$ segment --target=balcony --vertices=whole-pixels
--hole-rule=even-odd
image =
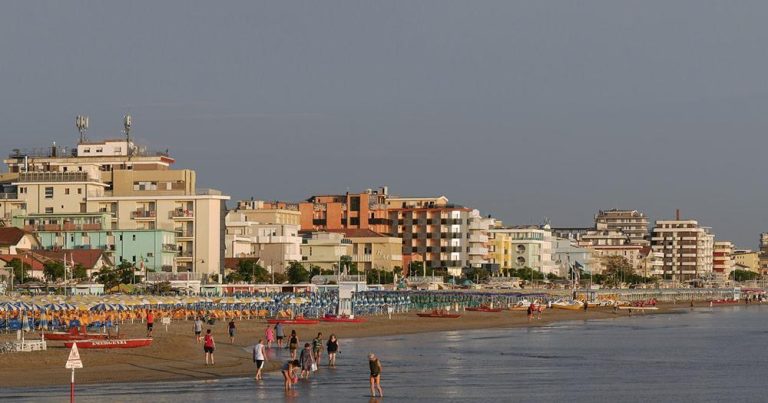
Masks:
[[[181,230],[175,230],[177,239],[186,238],[194,238],[194,233],[193,231]]]
[[[469,242],[476,243],[485,243],[489,241],[489,239],[487,235],[474,233],[470,234],[469,241]]]
[[[131,212],[131,217],[135,220],[152,220],[156,218],[156,211],[152,210],[138,210]]]
[[[472,255],[487,255],[488,253],[488,248],[482,248],[474,247],[469,249],[469,254]]]
[[[34,182],[86,182],[97,181],[90,178],[87,172],[28,172],[19,174],[19,182],[23,183]]]
[[[169,213],[169,218],[174,219],[180,220],[187,219],[193,219],[194,217],[194,210],[176,209]]]
[[[169,252],[174,253],[179,252],[180,248],[178,245],[172,244],[163,244],[162,247],[163,252]]]
[[[54,224],[32,225],[25,225],[24,228],[26,231],[35,232],[63,232],[82,231],[101,230],[101,224],[96,223],[86,224],[78,224],[67,223],[63,224]]]
[[[353,255],[351,259],[355,262],[372,262],[373,258],[371,254],[366,254],[362,255]]]

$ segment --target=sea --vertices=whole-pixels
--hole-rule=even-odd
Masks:
[[[229,402],[256,401],[347,402],[408,401],[429,402],[745,402],[768,401],[767,373],[768,353],[768,306],[744,306],[686,309],[671,314],[622,316],[614,319],[560,322],[539,327],[460,331],[340,340],[341,351],[336,369],[321,368],[309,381],[300,381],[292,392],[285,393],[280,374],[267,374],[261,383],[247,377],[204,381],[151,382],[123,384],[77,385],[76,402]],[[63,402],[68,400],[68,384],[57,387],[35,388],[0,388],[2,401]],[[367,355],[375,351],[382,363],[383,399],[370,399]],[[287,359],[286,351],[270,351],[274,359]]]

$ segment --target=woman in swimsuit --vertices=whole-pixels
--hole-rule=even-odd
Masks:
[[[297,335],[295,330],[292,330],[291,335],[289,341],[289,348],[292,360],[296,360],[297,359],[296,354],[299,342]]]
[[[381,363],[374,353],[370,353],[368,357],[369,358],[370,376],[370,382],[371,396],[376,397],[375,391],[378,390],[380,397],[383,397],[383,393],[382,389],[380,385],[380,377],[382,369]]]

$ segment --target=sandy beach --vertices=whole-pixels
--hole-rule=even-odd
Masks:
[[[76,371],[78,384],[143,381],[198,380],[231,377],[253,376],[254,368],[249,349],[260,338],[264,338],[265,320],[237,320],[237,336],[234,344],[230,344],[225,323],[220,321],[210,327],[216,340],[216,366],[204,366],[202,345],[196,343],[192,329],[192,322],[186,321],[173,322],[166,333],[165,326],[156,324],[152,347],[118,350],[79,350],[85,367]],[[592,308],[588,311],[546,310],[540,319],[528,323],[525,312],[509,311],[498,313],[465,312],[460,319],[441,319],[419,318],[413,313],[394,315],[391,320],[384,316],[370,318],[363,324],[322,323],[318,325],[286,326],[286,333],[295,328],[301,342],[310,341],[319,332],[323,332],[325,339],[334,332],[340,340],[342,352],[345,339],[375,336],[460,330],[530,326],[540,326],[557,321],[607,319],[629,315],[626,311],[615,313],[609,308]],[[0,368],[0,378],[4,387],[25,387],[69,384],[70,371],[63,368],[70,350],[63,347],[63,342],[50,341],[47,351],[39,352],[6,354],[2,356],[3,364]],[[121,325],[121,333],[128,337],[144,337],[145,325],[140,323]],[[669,304],[652,313],[663,313],[685,306]],[[283,363],[269,360],[267,370],[274,370]],[[2,334],[0,341],[15,338],[15,334]]]

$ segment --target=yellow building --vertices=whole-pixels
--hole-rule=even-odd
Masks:
[[[733,253],[734,265],[737,265],[746,268],[750,271],[755,272],[759,272],[760,264],[760,256],[759,252],[755,252],[746,250],[738,250]]]
[[[326,270],[338,268],[343,256],[349,256],[360,272],[372,269],[392,271],[397,267],[403,268],[402,249],[402,238],[386,236],[370,230],[353,229],[322,232],[313,232],[309,237],[305,239],[301,247],[302,255],[302,262],[308,267],[314,265]]]

